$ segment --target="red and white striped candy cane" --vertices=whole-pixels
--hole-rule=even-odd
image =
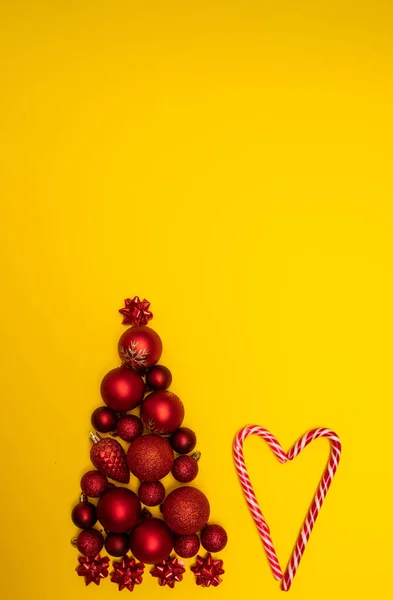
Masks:
[[[237,435],[234,442],[233,451],[234,459],[238,475],[245,497],[259,533],[274,577],[278,580],[282,580],[281,587],[282,591],[288,591],[290,588],[317,517],[338,466],[341,450],[341,443],[337,435],[331,430],[324,428],[315,429],[306,433],[286,454],[276,438],[268,430],[255,425],[243,428]],[[331,453],[329,461],[303,525],[285,573],[283,575],[270,534],[270,530],[260,509],[245,464],[243,452],[243,443],[248,436],[254,434],[260,436],[266,441],[279,461],[283,463],[293,459],[312,441],[320,437],[327,437],[331,443]]]

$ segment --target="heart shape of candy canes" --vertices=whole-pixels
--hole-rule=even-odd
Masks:
[[[282,591],[289,591],[314,525],[338,466],[341,453],[341,442],[336,433],[329,429],[319,428],[311,430],[302,436],[286,454],[275,437],[268,430],[255,425],[243,427],[236,436],[233,446],[233,454],[237,472],[243,491],[246,500],[262,541],[273,575],[277,580],[281,580],[281,587]],[[293,551],[290,557],[285,573],[283,573],[274,547],[269,528],[260,508],[249,477],[243,454],[243,444],[245,439],[254,433],[265,440],[281,464],[294,459],[309,443],[318,438],[325,437],[329,439],[331,446],[330,458],[301,529]]]

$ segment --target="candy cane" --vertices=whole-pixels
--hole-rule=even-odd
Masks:
[[[337,435],[331,430],[324,428],[319,428],[308,432],[294,444],[287,454],[286,454],[277,440],[268,430],[258,426],[247,426],[238,433],[235,439],[233,449],[234,459],[239,479],[248,505],[261,538],[273,576],[278,580],[282,580],[281,587],[282,591],[288,591],[290,588],[314,525],[339,463],[341,451],[341,443]],[[243,443],[248,436],[254,434],[260,436],[265,440],[279,461],[283,464],[289,460],[293,460],[311,441],[320,437],[327,437],[331,443],[331,453],[329,461],[322,478],[297,540],[286,570],[283,574],[275,551],[269,528],[258,504],[245,464],[243,452]]]

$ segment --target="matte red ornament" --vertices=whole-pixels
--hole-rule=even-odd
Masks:
[[[93,464],[101,473],[112,479],[121,483],[129,483],[130,476],[125,453],[122,447],[118,441],[111,438],[102,438],[97,434],[90,433],[90,437],[93,443],[90,452],[90,457]]]
[[[184,408],[183,404],[178,396],[166,390],[157,390],[148,395],[144,400],[141,407],[141,418],[145,426],[151,431],[162,435],[170,433],[179,428],[184,418]]]
[[[172,375],[169,369],[162,365],[155,365],[147,372],[146,377],[146,382],[149,388],[159,390],[163,390],[168,389],[172,382]]]
[[[145,505],[150,507],[160,505],[163,501],[165,497],[165,486],[159,481],[154,482],[142,482],[138,490],[138,496],[141,502]]]
[[[215,524],[207,524],[201,533],[201,542],[204,549],[210,552],[214,552],[215,553],[223,550],[227,543],[228,538],[225,529],[219,525]]]
[[[129,546],[129,536],[123,533],[119,533],[109,532],[105,539],[105,549],[111,556],[120,557],[124,556],[128,552]]]
[[[127,412],[137,407],[142,401],[145,391],[145,384],[142,378],[135,372],[123,366],[111,370],[106,374],[101,383],[101,395],[106,405],[114,411],[119,412]]]
[[[76,542],[77,547],[80,553],[86,556],[95,556],[100,553],[103,547],[104,543],[104,539],[102,534],[98,530],[94,529],[86,529],[81,532],[78,536]]]
[[[153,313],[149,310],[150,304],[146,299],[142,300],[137,296],[132,299],[125,299],[125,307],[118,310],[124,316],[122,324],[131,324],[134,326],[142,325],[146,325],[153,317]]]
[[[131,444],[127,452],[127,461],[130,471],[142,482],[154,482],[159,480],[166,476],[171,470],[174,460],[174,456],[173,451],[168,441],[155,434],[148,434],[136,438]]]
[[[83,529],[89,529],[93,527],[97,520],[96,511],[95,505],[87,501],[87,497],[83,494],[82,494],[80,503],[73,507],[71,517],[73,522],[78,528]]]
[[[197,460],[193,456],[186,455],[180,456],[175,459],[172,469],[172,474],[174,478],[178,481],[182,483],[188,483],[194,480],[197,475],[199,470]]]
[[[82,492],[87,496],[92,498],[96,498],[100,496],[108,487],[108,481],[105,475],[96,470],[90,470],[84,474],[82,478],[80,483]]]
[[[111,581],[119,586],[119,591],[121,591],[125,588],[132,592],[135,585],[141,584],[144,571],[144,563],[136,563],[135,559],[126,555],[123,558],[121,562],[113,562],[114,571],[111,574]]]
[[[91,423],[94,429],[99,432],[103,433],[107,433],[115,430],[116,425],[117,421],[117,414],[111,409],[106,406],[101,406],[94,410],[91,416]]]
[[[139,521],[141,514],[141,507],[140,502],[136,494],[127,488],[118,487],[108,490],[99,500],[97,506],[97,513],[98,519],[103,527],[110,532],[121,533],[127,532]]]
[[[195,433],[190,429],[186,427],[181,427],[173,432],[170,438],[170,442],[173,448],[177,453],[182,454],[187,454],[193,450],[194,450],[197,441]]]
[[[165,500],[162,509],[164,518],[171,530],[178,534],[191,534],[201,530],[206,524],[209,518],[210,512],[210,506],[207,498],[199,489],[189,486],[182,486],[172,491]]]
[[[139,560],[145,563],[158,563],[170,555],[173,548],[173,535],[166,523],[160,519],[156,518],[146,518],[139,523],[132,531],[130,537],[130,548],[133,555]]]
[[[86,557],[82,556],[78,558],[79,563],[80,563],[76,569],[77,575],[84,577],[86,586],[93,582],[98,586],[103,578],[104,579],[108,576],[109,558],[105,557],[101,558],[98,553],[95,557]]]
[[[116,428],[116,434],[123,440],[127,442],[131,442],[138,437],[143,434],[143,424],[140,418],[135,415],[131,415],[127,414],[119,417]]]
[[[183,578],[183,574],[185,573],[184,562],[179,560],[175,557],[169,557],[165,559],[157,564],[155,566],[151,571],[151,575],[158,578],[158,582],[160,586],[168,585],[168,587],[173,588],[176,582],[180,582]]]
[[[118,350],[121,361],[124,365],[136,371],[145,371],[157,363],[161,356],[162,352],[162,344],[161,339],[155,331],[147,326],[141,325],[142,326],[132,327],[126,330],[121,337],[118,344]]]
[[[196,584],[203,587],[218,586],[222,581],[221,575],[225,573],[223,569],[223,560],[214,560],[209,552],[205,558],[198,555],[197,558],[197,563],[191,567],[191,571],[193,571],[196,578]]]
[[[194,556],[198,553],[200,546],[200,541],[198,536],[195,532],[194,534],[184,535],[175,535],[174,550],[180,557],[185,558],[190,558]]]

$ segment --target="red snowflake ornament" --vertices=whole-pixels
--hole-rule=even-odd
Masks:
[[[223,560],[214,560],[209,552],[204,559],[198,555],[197,558],[197,563],[190,569],[193,571],[196,578],[196,584],[204,587],[217,586],[222,582],[221,576],[225,572],[222,568],[223,564]]]
[[[93,582],[97,585],[101,584],[100,583],[101,579],[105,579],[108,575],[109,558],[107,556],[102,558],[101,558],[99,554],[94,557],[89,557],[81,556],[78,558],[79,564],[80,563],[76,570],[79,576],[85,577],[85,582],[86,586]]]
[[[151,572],[151,575],[158,578],[158,582],[161,587],[167,585],[171,588],[173,588],[176,582],[180,582],[183,578],[183,574],[186,570],[184,567],[184,562],[177,559],[177,557],[169,557],[157,564]]]
[[[119,592],[125,588],[132,592],[135,585],[138,585],[142,583],[142,578],[144,571],[144,563],[137,563],[134,558],[125,555],[120,562],[113,562],[114,571],[111,574],[111,581],[119,585]]]
[[[150,303],[146,299],[142,300],[137,296],[132,299],[125,299],[125,307],[118,310],[124,316],[122,323],[126,325],[130,324],[134,326],[147,325],[148,321],[152,319],[153,315],[151,311],[149,311]]]

